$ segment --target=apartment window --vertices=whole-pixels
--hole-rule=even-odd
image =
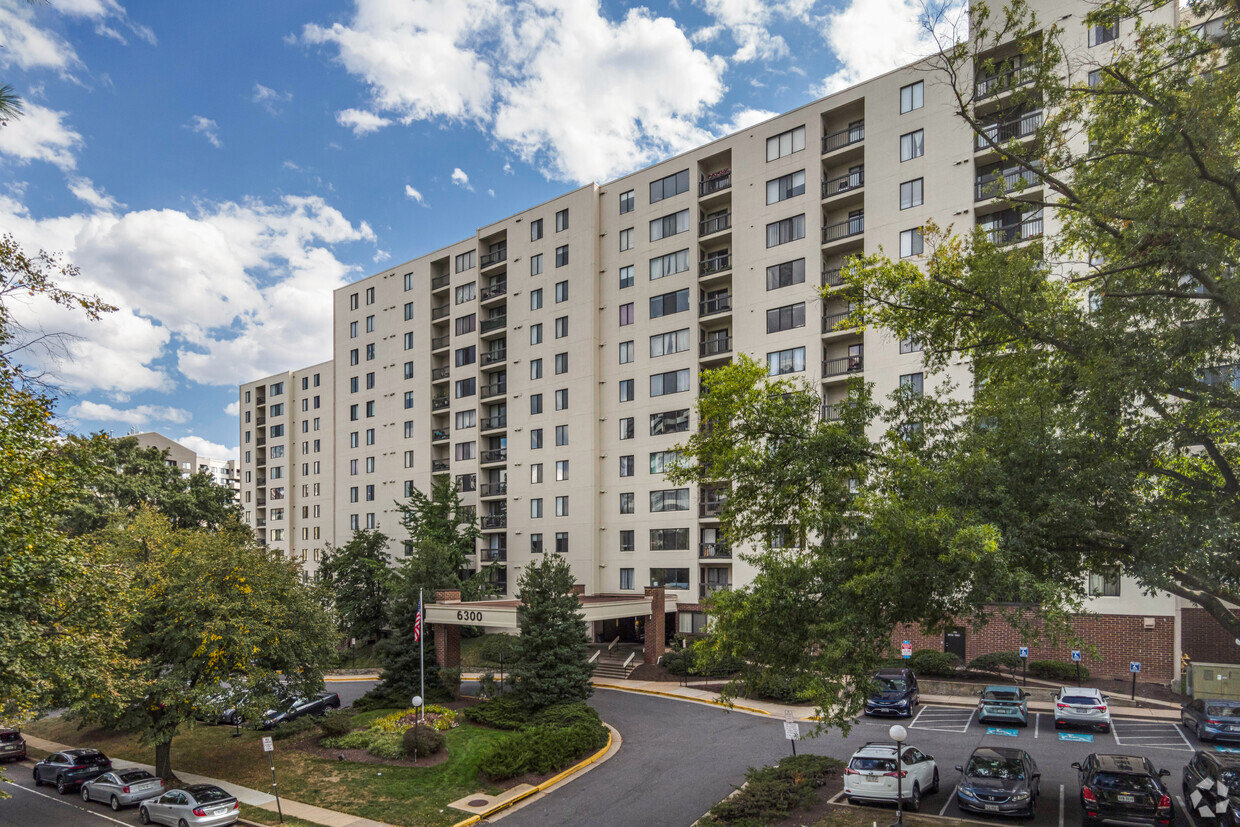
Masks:
[[[473,345],[455,350],[455,366],[460,367],[475,363],[476,359],[476,346]]]
[[[923,396],[923,373],[918,372],[899,376],[899,387],[907,393],[917,396]]]
[[[541,414],[543,410],[543,398],[541,393],[540,393],[530,395],[530,411],[531,415]]]
[[[634,286],[634,267],[631,265],[619,268],[619,288],[622,289]]]
[[[569,211],[567,208],[556,212],[555,218],[555,226],[556,232],[560,232],[569,229]]]
[[[415,420],[408,420],[404,422],[404,438],[408,439],[414,436]]]
[[[530,328],[530,344],[535,345],[539,344],[543,341],[542,328],[541,322],[536,324],[532,324]]]
[[[900,161],[904,162],[924,155],[924,130],[917,130],[900,136]]]
[[[633,439],[635,435],[634,417],[626,417],[619,420],[619,438],[622,440]]]
[[[651,513],[658,513],[680,511],[688,511],[690,506],[689,501],[689,491],[686,487],[679,489],[657,490],[649,492],[649,509]]]
[[[805,190],[805,171],[801,170],[766,182],[766,196],[768,205],[804,194]]]
[[[805,215],[801,214],[790,218],[768,224],[766,228],[766,244],[768,248],[804,238],[805,234]]]
[[[1090,89],[1100,87],[1102,80],[1102,75],[1101,70],[1091,70],[1087,76],[1087,84]]]
[[[655,280],[678,273],[687,271],[689,267],[689,252],[687,249],[651,259],[649,263],[650,280]]]
[[[404,305],[404,321],[412,321],[414,317],[414,302],[406,302]]]
[[[688,311],[689,306],[689,290],[686,288],[681,290],[650,297],[650,318],[654,319],[680,312]]]
[[[630,250],[634,247],[634,228],[627,228],[621,230],[619,234],[619,251],[623,252]]]
[[[689,228],[689,210],[685,209],[673,214],[649,221],[649,235],[651,243],[667,237],[686,232]]]
[[[349,328],[350,332],[350,338],[357,338],[360,333],[359,326],[359,322],[355,320],[355,321],[350,322]]]
[[[269,395],[273,397],[276,396],[282,395],[283,391],[283,382],[271,384],[269,388]]]
[[[455,383],[455,393],[457,399],[475,395],[476,391],[476,378],[471,377],[467,379],[459,380]]]
[[[556,303],[562,303],[568,300],[568,281],[562,281],[555,284],[555,299]]]
[[[634,341],[630,340],[619,343],[619,363],[622,364],[632,363],[635,359],[635,345]]]
[[[634,580],[634,568],[620,568],[620,583],[619,588],[622,590],[631,590],[635,589]],[[630,530],[630,546],[627,550],[633,550],[632,545],[632,533]],[[621,546],[621,551],[626,550],[622,539]]]
[[[557,389],[554,393],[555,410],[560,411],[568,408],[568,389]]]
[[[767,286],[768,291],[806,282],[805,281],[805,259],[801,258],[790,262],[786,262],[768,267],[766,272]]]
[[[350,421],[357,421],[359,418],[359,406],[356,404],[354,404],[349,406],[349,413]]]
[[[620,501],[619,506],[621,515],[630,515],[635,513],[635,494],[631,492],[622,492],[620,495]]]
[[[365,497],[366,501],[375,501],[375,486],[372,484],[365,486]]]
[[[455,303],[458,305],[475,299],[476,295],[476,282],[470,282],[455,288]]]
[[[455,332],[458,336],[467,334],[473,332],[476,326],[476,314],[469,314],[464,316],[458,317],[455,321]]]
[[[374,473],[375,469],[375,457],[365,457],[365,465],[366,473]]]
[[[368,287],[365,291],[365,302],[368,306],[375,302],[375,287]]]
[[[283,458],[286,446],[281,445],[273,445],[270,449],[269,459]]]
[[[689,431],[689,409],[650,414],[650,433],[653,436]]]
[[[621,403],[634,401],[635,397],[635,379],[619,380],[619,400]]]
[[[555,318],[555,339],[567,337],[568,333],[568,317],[566,316]]]
[[[768,375],[773,376],[805,371],[805,347],[799,347],[769,353],[767,354],[768,368]]]
[[[283,466],[275,466],[270,469],[269,475],[271,479],[279,479],[283,477]]]
[[[272,418],[281,417],[284,413],[284,403],[279,403],[270,405],[268,413]],[[355,376],[353,382],[357,381]]]
[[[537,310],[542,308],[543,304],[543,292],[541,288],[530,291],[530,310]]]
[[[543,429],[539,428],[531,429],[530,434],[531,449],[535,450],[543,448]]]
[[[404,282],[404,290],[409,291],[413,289],[414,281],[414,275],[411,271],[410,273],[405,273],[403,278]]]
[[[633,455],[623,455],[619,457],[619,473],[621,477],[632,477],[635,473],[635,460]]]
[[[569,478],[569,460],[556,460],[556,481],[567,481]]]
[[[359,364],[359,357],[360,351],[355,348],[350,350],[350,365],[355,366]]]
[[[625,214],[635,209],[635,199],[634,190],[629,190],[620,194],[619,199],[619,208],[620,214]]]
[[[567,244],[556,248],[555,253],[555,265],[557,268],[562,267],[567,265],[569,261],[569,249]]]
[[[541,533],[534,533],[530,535],[530,549],[531,553],[538,554],[543,553],[543,537]]]
[[[374,332],[375,328],[375,315],[368,315],[365,320],[365,324],[366,332],[370,333]]]
[[[406,391],[404,394],[404,409],[412,409],[414,406],[414,391]]]
[[[366,390],[374,389],[375,385],[375,372],[368,372],[366,375]]]
[[[349,490],[349,499],[350,503],[355,503],[359,502],[359,487],[355,486],[351,486]]]
[[[350,448],[355,448],[359,447],[360,443],[360,432],[352,432],[349,436]]]
[[[900,232],[900,257],[905,258],[923,254],[924,242],[921,228],[914,228]]]
[[[567,373],[568,369],[568,352],[556,354],[554,358],[554,371],[556,375]]]
[[[1118,36],[1118,21],[1107,25],[1098,25],[1092,26],[1089,30],[1088,45],[1091,47],[1099,45],[1115,40]]]
[[[650,183],[650,204],[654,203],[687,191],[689,187],[689,169],[682,171]]]
[[[454,420],[455,422],[455,428],[459,430],[476,427],[476,410],[469,410],[456,412]]]
[[[903,210],[922,205],[923,203],[923,179],[920,178],[909,181],[900,184],[900,209]]]
[[[912,339],[900,340],[899,347],[899,352],[902,354],[906,354],[915,352],[919,352],[923,350],[921,343]]]
[[[403,337],[404,347],[405,350],[411,350],[414,346],[414,336],[413,332],[406,332]]]
[[[805,126],[800,126],[767,139],[767,163],[805,149]]]
[[[556,532],[555,537],[555,549],[556,553],[564,554],[568,553],[569,547],[568,532]]]
[[[620,326],[630,325],[634,323],[634,303],[626,303],[619,306],[619,322]]]
[[[406,380],[410,380],[414,378],[414,362],[408,361],[403,364],[403,378]],[[318,402],[318,397],[315,397],[315,401]],[[316,409],[318,407],[317,403],[316,405]]]
[[[1120,576],[1118,568],[1099,573],[1089,573],[1088,593],[1093,596],[1120,597]]]
[[[654,397],[688,391],[690,387],[690,373],[689,368],[656,374],[650,376],[650,396]],[[804,348],[801,348],[802,354],[802,364]]]
[[[360,386],[359,377],[354,376],[349,379],[349,391],[351,394],[359,392]],[[272,413],[272,417],[278,414]]]
[[[918,81],[900,88],[900,113],[904,114],[914,110],[921,109],[924,105],[924,81]]]
[[[350,295],[349,304],[351,310],[357,310],[359,307],[359,294],[355,292]]]
[[[543,467],[542,463],[532,463],[530,467],[531,484],[541,484],[543,481]]]
[[[542,498],[531,498],[530,503],[530,517],[533,519],[538,519],[543,517],[543,502]]]
[[[535,241],[540,240],[543,236],[543,219],[540,218],[536,219],[532,219],[530,223],[530,240]]]
[[[652,335],[649,340],[650,357],[654,358],[687,351],[690,345],[689,329],[687,329]]]
[[[790,329],[804,327],[805,323],[805,302],[794,304],[766,310],[766,325],[768,334]]]
[[[375,435],[376,433],[374,428],[368,428],[365,433],[365,445],[374,445],[376,437]]]
[[[466,270],[471,269],[475,266],[475,259],[476,251],[472,250],[455,256],[455,272],[459,273]]]
[[[568,425],[557,425],[555,429],[555,442],[556,446],[564,446],[568,445]]]
[[[540,358],[530,360],[530,376],[531,380],[541,379],[543,374],[542,369],[542,359]]]
[[[675,528],[665,529],[649,529],[650,551],[689,550],[689,528]]]
[[[350,459],[350,475],[357,475],[359,472],[359,459]]]
[[[541,253],[530,256],[530,275],[535,276],[540,275],[543,271],[543,256]]]

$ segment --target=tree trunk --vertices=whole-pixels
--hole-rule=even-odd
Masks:
[[[155,775],[163,780],[165,787],[176,786],[179,782],[172,768],[171,759],[171,739],[165,742],[158,742],[155,746]]]

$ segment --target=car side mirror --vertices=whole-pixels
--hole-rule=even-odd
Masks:
[[[1035,772],[1031,774],[1031,779],[1040,779],[1041,775],[1041,773],[1039,772]]]
[[[955,768],[957,772],[963,773],[963,766],[961,765],[956,765]]]
[[[1072,762],[1071,767],[1075,769],[1080,770],[1082,769],[1081,764],[1078,762]]]
[[[1159,777],[1166,777],[1170,775],[1170,771],[1161,768],[1158,772]]]

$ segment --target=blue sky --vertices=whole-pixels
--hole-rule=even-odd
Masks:
[[[916,58],[929,50],[913,0],[676,0],[643,4],[592,0],[303,0],[295,2],[121,3],[116,0],[0,0],[0,82],[13,85],[26,102],[26,115],[0,128],[0,227],[27,248],[58,251],[82,270],[72,287],[100,294],[121,309],[92,325],[40,302],[16,310],[29,329],[73,333],[64,354],[30,353],[29,360],[48,370],[64,391],[58,410],[70,431],[157,430],[209,454],[236,455],[236,384],[259,376],[329,358],[331,290],[464,237],[482,225],[589,181],[602,182]]]

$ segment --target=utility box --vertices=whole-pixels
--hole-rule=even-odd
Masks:
[[[1193,698],[1213,698],[1233,700],[1240,700],[1240,665],[1232,664],[1190,663],[1186,672],[1186,693]]]

